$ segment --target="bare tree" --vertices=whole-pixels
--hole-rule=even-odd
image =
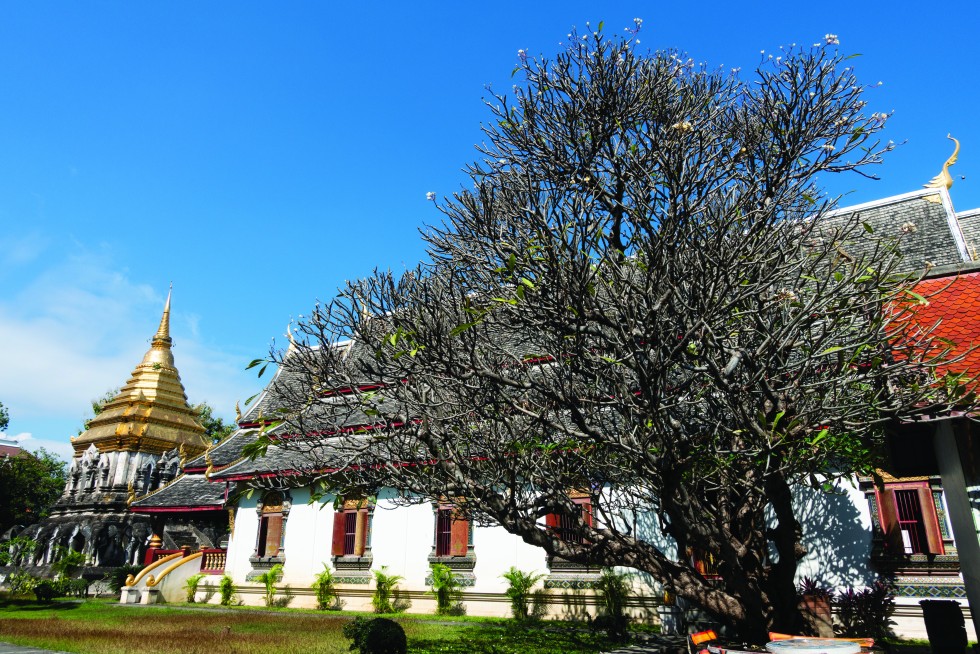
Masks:
[[[255,445],[298,451],[291,459],[300,472],[333,488],[390,486],[402,490],[405,503],[453,499],[475,520],[497,524],[549,553],[574,562],[627,566],[647,573],[759,642],[769,628],[794,629],[799,621],[793,576],[806,545],[791,501],[794,485],[824,487],[847,475],[870,470],[886,425],[914,412],[941,410],[959,399],[930,383],[932,369],[949,355],[909,318],[917,301],[902,274],[899,244],[869,233],[857,216],[825,218],[832,204],[813,186],[817,173],[862,171],[888,149],[874,138],[885,116],[866,113],[862,88],[833,44],[784,50],[745,79],[736,71],[709,70],[674,52],[639,53],[635,40],[607,38],[599,31],[578,36],[553,60],[534,60],[519,52],[525,83],[509,96],[492,95],[480,161],[467,169],[475,185],[438,205],[446,222],[423,233],[432,260],[400,278],[383,272],[350,285],[299,323],[291,349],[270,354],[283,371],[272,389],[281,424]],[[708,581],[684,554],[689,547],[716,560],[720,581]],[[591,495],[591,514],[576,510],[575,493]],[[546,514],[565,515],[565,530],[548,529]]]

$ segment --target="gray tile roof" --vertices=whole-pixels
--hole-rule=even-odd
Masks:
[[[980,258],[980,226],[980,208],[974,209],[957,213],[957,218],[959,222],[965,238],[968,250],[975,260]]]
[[[151,509],[163,507],[185,507],[202,508],[206,507],[221,508],[224,504],[225,485],[208,482],[203,473],[182,474],[165,486],[134,501],[130,507],[132,511],[138,512],[142,509]]]
[[[910,272],[922,270],[928,266],[941,266],[959,263],[967,260],[963,236],[955,217],[950,211],[946,202],[931,202],[927,197],[939,199],[943,196],[934,189],[924,189],[916,192],[884,199],[852,207],[841,208],[825,218],[825,226],[831,228],[842,223],[855,214],[859,220],[872,228],[874,236],[899,239],[899,249],[904,259],[902,267]],[[874,245],[874,239],[866,238],[864,230],[860,230],[841,246],[847,253],[857,258],[869,254]]]
[[[187,462],[183,467],[184,469],[203,468],[208,466],[207,459],[209,456],[214,466],[219,467],[227,465],[241,457],[242,449],[254,440],[254,435],[250,429],[238,429],[205,453]]]
[[[344,430],[374,424],[378,419],[342,399],[324,397],[305,410],[303,414],[273,430],[278,436],[290,438],[289,433],[300,431],[296,421],[302,421],[302,431],[309,434],[329,433],[334,438],[296,437],[285,447],[270,445],[265,457],[252,461],[240,458],[241,448],[255,437],[254,432],[237,435],[238,441],[227,446],[227,453],[221,453],[221,446],[212,450],[211,457],[216,466],[228,466],[213,473],[212,480],[284,473],[310,472],[314,465],[320,469],[345,465],[335,447],[341,438],[348,444],[371,437],[355,430]],[[923,270],[927,265],[944,266],[961,264],[964,260],[965,244],[962,231],[950,209],[951,205],[945,191],[938,194],[944,201],[936,203],[924,199],[929,195],[937,198],[937,190],[920,191],[838,210],[826,218],[826,227],[830,230],[857,214],[858,220],[871,226],[875,236],[899,239],[899,247],[904,259],[903,268],[910,271]],[[281,368],[243,420],[275,417],[291,391],[303,389],[302,370],[288,366]],[[535,344],[535,335],[510,332],[498,326],[494,328],[494,347],[512,354],[518,360],[544,351]],[[373,353],[359,343],[346,345],[344,367],[349,370],[370,370]],[[869,252],[874,240],[865,237],[866,231],[860,228],[842,247],[852,256],[858,257]],[[963,229],[980,240],[980,212],[966,212],[967,226]],[[381,398],[380,412],[391,415],[396,408]]]
[[[212,482],[244,476],[256,476],[272,474],[310,472],[314,466],[319,469],[344,466],[345,461],[339,454],[331,440],[310,439],[306,440],[297,437],[287,448],[270,445],[265,456],[252,460],[244,459],[212,474],[211,478]],[[346,445],[356,444],[359,439],[366,442],[367,436],[344,436]]]

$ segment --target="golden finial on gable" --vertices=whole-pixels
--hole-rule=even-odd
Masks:
[[[178,451],[181,469],[185,465],[187,456],[186,448],[184,443],[181,443]]]
[[[946,160],[940,173],[924,185],[924,188],[934,188],[939,189],[943,188],[950,189],[953,184],[953,179],[948,169],[957,162],[960,145],[959,141],[947,133],[947,138],[955,143],[953,154]],[[942,201],[936,196],[930,196],[925,199],[935,203]]]
[[[127,506],[131,506],[134,501],[135,501],[136,497],[136,493],[134,485],[131,480],[128,485],[128,489]]]
[[[236,423],[240,423],[242,419],[242,415],[239,403],[237,400],[235,405],[236,417]]]
[[[211,448],[209,447],[205,454],[205,460],[207,467],[205,473],[205,478],[209,479],[212,473],[214,468],[214,464],[211,458]]]

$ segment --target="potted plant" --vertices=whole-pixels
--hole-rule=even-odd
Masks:
[[[804,619],[805,629],[811,635],[830,638],[834,637],[834,633],[831,606],[832,592],[815,579],[805,576],[798,585],[799,601],[799,607]]]

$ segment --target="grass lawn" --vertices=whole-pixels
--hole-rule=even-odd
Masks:
[[[168,607],[123,606],[105,601],[59,601],[44,605],[32,601],[0,599],[0,641],[83,654],[255,654],[271,652],[288,652],[316,654],[340,654],[349,652],[349,642],[342,635],[341,628],[352,614],[248,610],[186,610]],[[406,631],[410,653],[499,654],[585,654],[614,649],[614,645],[604,638],[562,623],[546,622],[536,626],[516,625],[509,621],[464,619],[456,621],[429,616],[393,615]]]

